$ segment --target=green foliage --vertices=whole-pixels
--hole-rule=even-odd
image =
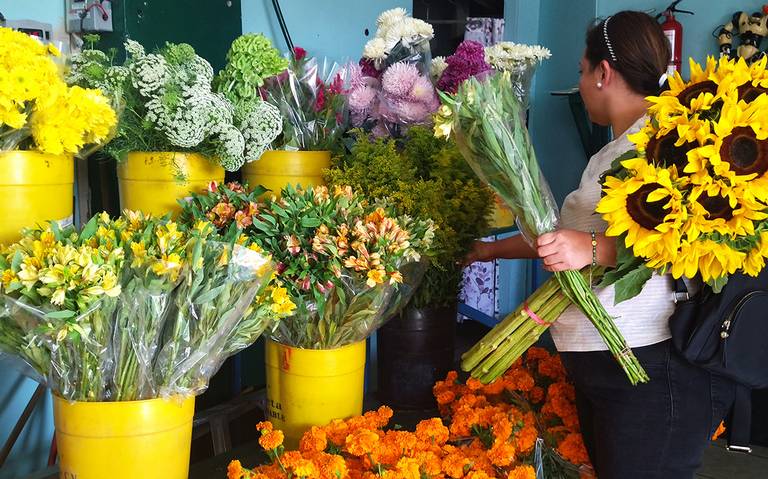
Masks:
[[[243,101],[250,101],[259,96],[258,90],[263,84],[265,79],[284,71],[288,66],[288,62],[272,44],[270,40],[261,34],[245,34],[235,40],[227,54],[227,64],[224,70],[220,73],[215,82],[216,90],[226,95],[233,103],[237,104]]]
[[[449,305],[456,302],[462,274],[460,262],[476,238],[483,235],[487,229],[493,198],[491,191],[480,182],[466,164],[455,145],[437,139],[428,128],[416,127],[411,129],[400,146],[393,139],[372,139],[359,132],[350,153],[334,158],[332,168],[325,172],[325,181],[330,185],[349,185],[371,198],[388,198],[400,214],[432,219],[437,227],[434,244],[434,255],[431,259],[431,265],[412,303],[416,308],[431,305]]]

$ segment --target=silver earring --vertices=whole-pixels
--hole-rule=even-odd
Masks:
[[[598,89],[601,89],[603,86],[602,82],[597,82],[596,86],[597,86]]]

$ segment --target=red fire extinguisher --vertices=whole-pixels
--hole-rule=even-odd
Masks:
[[[663,12],[656,16],[658,20],[663,15],[665,19],[661,26],[669,41],[672,55],[668,69],[668,75],[681,69],[682,48],[682,42],[683,30],[682,26],[675,18],[674,13],[695,14],[692,11],[680,10],[675,7],[683,0],[675,0],[672,4],[667,7]]]

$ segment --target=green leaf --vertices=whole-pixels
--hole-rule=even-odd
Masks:
[[[644,285],[653,275],[653,270],[643,265],[629,272],[615,283],[615,293],[614,304],[618,304],[624,301],[632,298],[638,295],[641,291]]]
[[[57,221],[50,221],[49,223],[51,227],[54,237],[56,241],[61,241],[63,240],[63,236],[59,225]]]
[[[724,276],[719,278],[714,279],[710,279],[707,283],[712,289],[715,294],[719,294],[728,281],[728,276]]]
[[[301,223],[302,227],[307,228],[314,228],[319,227],[322,223],[321,219],[317,218],[310,218],[304,217],[306,218],[302,218]]]
[[[93,216],[83,228],[80,237],[81,239],[86,240],[90,239],[94,235],[98,229],[97,216]]]
[[[14,255],[12,259],[11,267],[12,271],[17,272],[18,272],[21,264],[23,260],[23,255],[21,251],[17,250]]]
[[[204,304],[209,302],[217,298],[228,285],[224,284],[217,287],[213,288],[197,297],[194,302],[196,304]]]
[[[75,311],[67,310],[63,310],[57,311],[47,313],[44,317],[47,319],[68,319],[73,317],[77,314]]]

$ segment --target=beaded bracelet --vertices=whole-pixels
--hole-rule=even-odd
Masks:
[[[592,255],[592,261],[590,269],[590,286],[592,283],[592,273],[594,269],[597,265],[597,244],[596,233],[593,229],[590,232],[591,237]]]

